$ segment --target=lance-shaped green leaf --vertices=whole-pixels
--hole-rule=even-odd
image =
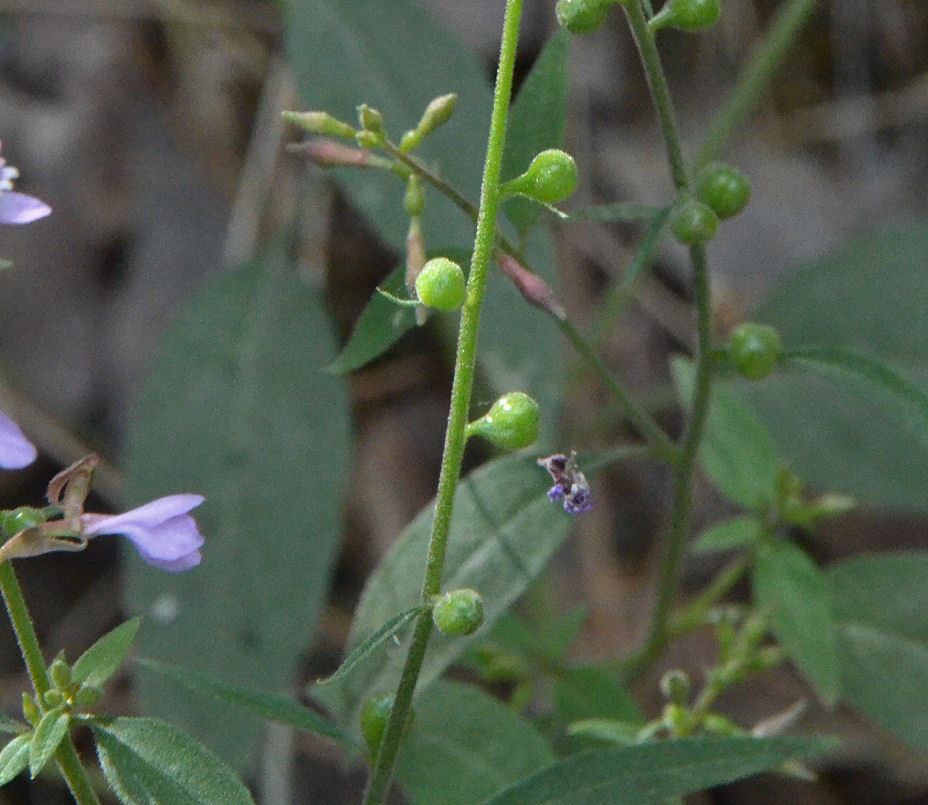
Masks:
[[[162,803],[173,805],[253,805],[252,797],[233,771],[201,744],[174,726],[155,719],[121,717],[110,719],[95,719],[90,722],[97,744],[97,753],[104,776],[122,802],[128,805],[154,805]]]
[[[4,713],[0,713],[0,733],[13,734],[19,734],[29,731],[31,728],[24,723],[10,717]]]
[[[733,737],[729,738],[694,738],[658,742],[610,750],[597,750],[571,755],[486,801],[485,805],[582,805],[596,801],[613,805],[642,805],[660,802],[775,768],[788,761],[820,754],[834,745],[832,741],[803,738],[772,738],[764,739]]]
[[[555,758],[551,746],[531,723],[500,702],[474,687],[457,682],[440,681],[418,700],[415,709],[415,719],[399,759],[397,775],[413,802],[425,805],[454,805],[467,802],[476,802],[553,762]]]
[[[428,608],[423,605],[417,605],[398,614],[391,618],[356,647],[333,674],[327,677],[317,680],[316,685],[323,685],[329,684],[350,673],[352,669],[365,659],[375,653],[379,648],[392,639],[411,621]]]
[[[125,659],[140,625],[141,618],[133,618],[115,628],[98,640],[83,653],[74,664],[71,673],[72,682],[98,687],[102,686],[119,668]]]
[[[762,545],[758,551],[753,580],[755,600],[761,610],[770,612],[772,628],[782,646],[788,651],[795,664],[813,685],[821,698],[827,705],[834,705],[840,694],[840,678],[836,636],[827,579],[806,553],[791,543],[780,542],[773,545]]]
[[[546,498],[548,479],[533,456],[511,456],[488,463],[463,480],[458,487],[447,548],[443,585],[444,589],[474,588],[484,599],[485,626],[472,636],[452,638],[436,635],[429,643],[417,692],[422,693],[439,677],[443,670],[477,640],[524,591],[566,537],[573,518]],[[432,520],[432,506],[428,507],[409,525],[368,583],[356,612],[350,647],[355,646],[393,614],[417,604]],[[312,695],[331,708],[341,723],[354,725],[362,702],[373,694],[395,689],[405,654],[406,646],[385,652],[356,668],[352,674],[332,684],[312,690]]]
[[[568,93],[570,36],[566,29],[558,29],[551,37],[520,88],[507,119],[505,149],[501,177],[505,181],[519,175],[528,167],[534,157],[543,150],[561,147],[564,139]],[[521,198],[511,198],[504,203],[505,213],[519,231],[524,231],[533,225],[542,208]]]
[[[928,551],[915,551],[859,557],[838,563],[828,569],[835,619],[838,627],[844,699],[880,724],[893,730],[922,751],[928,751],[928,653]]]
[[[407,332],[416,325],[415,310],[409,307],[397,305],[381,294],[375,291],[355,324],[350,337],[334,362],[327,369],[330,373],[341,374],[361,367],[383,354]],[[406,292],[404,279],[405,269],[401,267],[395,270],[378,286],[394,296],[404,296]]]
[[[49,711],[44,714],[35,731],[29,744],[29,763],[30,775],[34,778],[44,767],[47,762],[52,756],[67,733],[70,721],[70,713],[62,706]]]
[[[603,669],[592,667],[579,667],[568,670],[557,678],[555,686],[555,694],[558,712],[566,722],[574,722],[587,719],[600,718],[611,718],[638,725],[639,728],[644,725],[645,719],[637,703],[627,689],[616,676]]]
[[[705,553],[725,551],[752,546],[758,543],[763,537],[763,531],[757,516],[744,516],[729,519],[710,527],[701,533],[690,545],[690,550],[694,553]]]
[[[21,773],[28,766],[30,751],[30,744],[34,733],[24,734],[19,735],[8,742],[0,752],[0,786],[5,785]]]
[[[249,714],[268,721],[278,722],[302,731],[313,733],[336,740],[348,749],[359,755],[363,754],[356,743],[333,723],[315,711],[302,705],[283,695],[228,685],[205,674],[146,659],[139,659],[139,665],[163,675],[192,692],[238,708]]]

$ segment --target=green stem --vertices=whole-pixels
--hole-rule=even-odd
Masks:
[[[676,639],[704,626],[710,610],[724,598],[741,578],[752,563],[752,555],[744,553],[725,565],[708,587],[689,603],[670,620],[668,626],[668,638]]]
[[[10,561],[0,563],[0,590],[40,708],[44,709],[42,695],[51,688],[40,645],[20,585]],[[78,805],[99,805],[99,800],[84,771],[69,733],[63,740],[55,754],[59,767],[74,798]]]
[[[648,27],[645,15],[638,0],[632,0],[624,5],[645,71],[655,107],[658,115],[667,152],[674,184],[678,191],[688,190],[689,182],[676,115],[658,51],[654,34]]]
[[[789,0],[778,9],[776,16],[760,46],[753,52],[726,104],[715,117],[708,133],[699,148],[693,164],[697,169],[717,156],[725,142],[756,106],[776,71],[780,68],[800,32],[820,4],[820,0]]]
[[[421,600],[426,604],[439,593],[455,492],[460,473],[466,439],[466,429],[474,375],[479,318],[493,246],[500,195],[499,189],[507,113],[511,95],[522,0],[507,0],[496,83],[473,253],[467,288],[467,296],[461,312],[457,352],[447,428]],[[400,740],[407,721],[413,694],[432,627],[431,612],[425,612],[418,621],[402,673],[391,715],[380,745],[365,801],[369,805],[380,805],[388,794]]]

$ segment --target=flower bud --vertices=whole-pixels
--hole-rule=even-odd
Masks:
[[[518,391],[504,395],[496,401],[484,416],[468,425],[467,436],[480,435],[501,447],[509,449],[517,449],[529,446],[536,440],[539,432],[540,411],[537,402],[526,393]]]
[[[46,514],[40,510],[27,506],[23,506],[11,511],[4,513],[2,517],[2,527],[4,534],[8,537],[12,537],[24,530],[46,522]]]
[[[384,136],[368,130],[361,130],[356,133],[355,137],[356,141],[361,147],[370,149],[380,147],[384,141]]]
[[[458,96],[454,92],[434,98],[427,106],[416,128],[408,131],[403,136],[399,146],[402,151],[408,151],[418,146],[424,137],[448,121],[453,114]]]
[[[555,13],[559,24],[574,34],[585,34],[592,33],[598,30],[604,22],[610,7],[619,0],[558,0],[555,7]]]
[[[733,217],[742,211],[749,201],[751,190],[751,183],[745,174],[736,168],[722,163],[712,163],[701,172],[696,185],[696,195],[698,199],[709,206],[721,220]]]
[[[678,669],[667,671],[660,680],[660,688],[662,693],[667,700],[673,703],[681,706],[685,706],[689,700],[690,692],[690,679],[686,673]]]
[[[460,636],[473,634],[480,626],[484,618],[484,610],[482,598],[477,591],[467,588],[463,588],[446,593],[435,601],[432,613],[433,621],[438,629],[447,636]]]
[[[24,692],[22,695],[22,704],[23,714],[27,721],[34,726],[38,726],[39,722],[41,721],[42,715],[41,711],[36,702],[30,695]]]
[[[357,107],[359,121],[362,128],[375,134],[384,135],[383,121],[381,113],[377,110],[370,107],[366,104],[362,104]]]
[[[291,123],[314,135],[325,136],[335,136],[349,138],[355,137],[356,133],[355,129],[349,125],[333,117],[329,113],[321,111],[300,112],[284,111],[281,117],[286,121]]]
[[[91,707],[97,704],[102,697],[102,692],[98,687],[87,685],[82,685],[73,696],[73,702],[75,706],[83,708]]]
[[[55,686],[61,690],[65,690],[71,686],[71,670],[68,664],[63,658],[59,657],[54,660],[50,668],[50,675]]]
[[[720,0],[667,0],[662,9],[647,23],[653,32],[667,26],[690,32],[701,30],[712,26],[718,19],[720,15]]]
[[[781,355],[781,341],[777,330],[771,326],[749,322],[740,325],[733,331],[730,340],[730,357],[737,370],[745,377],[751,380],[759,380],[769,375],[773,370]]]
[[[567,198],[575,191],[577,184],[577,170],[575,162],[569,154],[558,149],[548,149],[535,156],[525,173],[503,184],[500,191],[506,194],[520,194],[547,204],[554,204]]]
[[[681,242],[688,245],[694,245],[704,243],[710,240],[714,237],[719,221],[712,209],[705,204],[689,196],[685,196],[674,205],[670,217],[670,227],[675,237]]]
[[[424,193],[420,182],[418,178],[415,174],[410,174],[407,183],[404,199],[404,203],[407,214],[411,217],[416,217],[421,215],[424,209],[425,201]]]
[[[42,700],[44,705],[49,709],[53,709],[63,704],[65,698],[63,692],[55,688],[53,688],[46,691],[42,694]]]
[[[445,312],[454,311],[462,305],[466,297],[466,285],[463,271],[460,265],[445,257],[437,257],[427,261],[415,281],[416,292],[420,301],[427,306]]]

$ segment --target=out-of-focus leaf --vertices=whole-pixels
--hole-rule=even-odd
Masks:
[[[204,746],[172,725],[155,719],[122,717],[110,719],[94,719],[91,724],[97,743],[97,753],[104,776],[122,802],[132,805],[156,805],[163,803],[173,805],[253,805],[253,800],[248,791],[230,768]]]
[[[726,551],[756,544],[764,535],[756,516],[745,516],[730,519],[712,526],[701,533],[690,546],[690,550],[695,553],[704,553]]]
[[[139,663],[146,668],[171,679],[179,685],[202,696],[214,699],[225,704],[230,704],[264,720],[276,722],[338,741],[346,748],[358,754],[362,754],[357,744],[334,724],[316,712],[283,695],[232,686],[221,682],[205,674],[150,660],[140,659]]]
[[[641,724],[609,719],[584,719],[570,724],[567,730],[568,735],[576,737],[587,738],[599,741],[603,741],[621,746],[626,746],[634,744],[641,729]]]
[[[788,761],[822,753],[834,745],[832,741],[804,738],[770,738],[764,739],[733,737],[729,738],[693,738],[658,742],[610,750],[597,750],[571,755],[486,801],[485,805],[582,805],[595,802],[617,805],[642,805],[656,803],[742,778],[774,768]]]
[[[98,640],[80,656],[74,664],[71,674],[73,682],[100,687],[119,669],[129,650],[140,625],[140,618],[133,618],[115,628]]]
[[[426,805],[461,805],[479,801],[554,762],[554,754],[550,745],[532,724],[498,701],[472,686],[450,681],[440,681],[417,701],[411,732],[400,753],[397,776],[415,803]]]
[[[773,545],[763,545],[758,551],[753,580],[756,603],[761,610],[770,612],[772,628],[780,643],[789,653],[796,665],[813,685],[821,698],[827,705],[834,705],[840,694],[840,676],[836,636],[827,579],[806,553],[791,543],[781,542]]]
[[[862,556],[838,563],[828,569],[835,620],[839,629],[839,644],[844,699],[880,724],[893,730],[922,751],[928,751],[928,700],[925,695],[928,685],[928,551]]]
[[[178,491],[200,492],[207,498],[195,515],[206,538],[201,566],[185,573],[167,574],[133,560],[128,568],[128,609],[146,614],[137,642],[142,653],[216,675],[233,684],[266,689],[285,689],[316,628],[319,609],[325,598],[337,540],[349,457],[349,426],[347,398],[342,379],[323,372],[333,355],[333,337],[320,294],[279,243],[240,268],[221,275],[206,286],[169,330],[155,360],[130,428],[127,462],[127,498],[133,504]],[[260,729],[254,722],[229,718],[227,710],[144,672],[139,687],[142,708],[186,726],[229,760],[241,767],[251,758]]]
[[[368,303],[355,324],[350,337],[336,359],[328,368],[329,373],[341,374],[359,368],[385,352],[409,330],[417,324],[414,308],[395,304],[375,290]],[[379,286],[391,294],[402,297],[406,292],[404,278],[406,268],[400,267],[393,271]]]
[[[594,667],[571,668],[556,680],[555,694],[558,713],[568,723],[594,718],[615,719],[641,726],[646,722],[637,703],[619,679],[605,670]]]
[[[573,518],[546,498],[547,478],[532,456],[511,456],[488,463],[463,480],[457,491],[443,577],[443,589],[470,587],[481,593],[485,607],[484,626],[472,636],[449,638],[435,633],[429,643],[417,691],[421,695],[474,641],[480,641],[508,606],[520,596],[566,537]],[[430,505],[409,525],[368,583],[356,612],[349,648],[353,647],[393,615],[418,603],[433,510]],[[311,694],[332,709],[340,723],[354,727],[361,704],[368,696],[395,688],[408,646],[404,645],[359,665],[352,674],[330,685],[314,688]]]
[[[787,348],[808,344],[851,350],[877,357],[909,378],[923,391],[928,390],[928,303],[928,223],[898,225],[860,239],[798,271],[777,287],[752,318],[777,326]],[[924,480],[928,475],[928,448],[922,440],[913,437],[909,412],[870,380],[819,377],[807,372],[778,372],[766,380],[743,389],[756,402],[784,457],[804,479],[823,489],[849,493],[865,505],[914,512],[928,512]]]
[[[0,733],[13,734],[17,734],[25,732],[29,730],[29,726],[17,720],[10,717],[4,713],[0,713]]]
[[[780,467],[780,462],[770,434],[751,409],[730,392],[726,387],[716,384],[713,389],[703,442],[699,454],[703,467],[726,497],[746,508],[757,508],[772,499]],[[691,399],[694,379],[694,367],[681,357],[672,361],[673,376],[680,398],[687,402]]]
[[[507,118],[506,142],[501,177],[505,181],[518,176],[526,170],[534,157],[543,150],[562,147],[565,133],[568,94],[570,35],[566,29],[558,28],[548,41],[521,87]],[[519,231],[525,231],[534,224],[543,207],[520,198],[511,198],[503,204],[506,214]]]

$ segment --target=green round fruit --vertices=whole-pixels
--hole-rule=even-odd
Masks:
[[[610,7],[616,0],[558,0],[555,11],[559,24],[574,34],[588,34],[597,31],[604,23]]]
[[[707,242],[714,236],[719,223],[718,218],[711,208],[694,198],[687,196],[676,203],[670,215],[670,227],[675,237],[681,242],[688,245],[693,245]]]
[[[466,285],[463,271],[460,265],[445,257],[438,257],[427,261],[416,279],[415,286],[418,298],[426,306],[445,312],[454,311],[462,305],[466,296]]]
[[[536,401],[526,393],[518,391],[504,395],[496,401],[485,415],[468,426],[468,435],[480,435],[501,447],[508,449],[517,449],[529,446],[537,439],[540,425],[540,410]]]
[[[743,376],[752,380],[758,380],[770,375],[781,355],[781,342],[778,330],[768,325],[747,322],[740,325],[733,331],[730,340],[730,354],[732,362]]]
[[[730,218],[741,212],[748,203],[751,193],[751,183],[745,174],[736,168],[722,163],[713,163],[702,171],[697,182],[696,193],[698,199],[709,206],[721,220]]]
[[[667,26],[690,32],[702,30],[711,26],[719,19],[721,9],[719,0],[668,0],[660,11],[650,20],[649,26],[654,30]]]
[[[525,173],[506,183],[501,188],[504,193],[518,193],[548,204],[555,204],[569,197],[576,189],[578,177],[576,163],[570,155],[558,149],[549,149],[536,154]]]
[[[483,622],[484,610],[482,598],[477,591],[467,588],[463,588],[446,593],[440,597],[434,605],[432,613],[433,620],[439,631],[448,636],[456,636],[469,635],[476,631]]]

